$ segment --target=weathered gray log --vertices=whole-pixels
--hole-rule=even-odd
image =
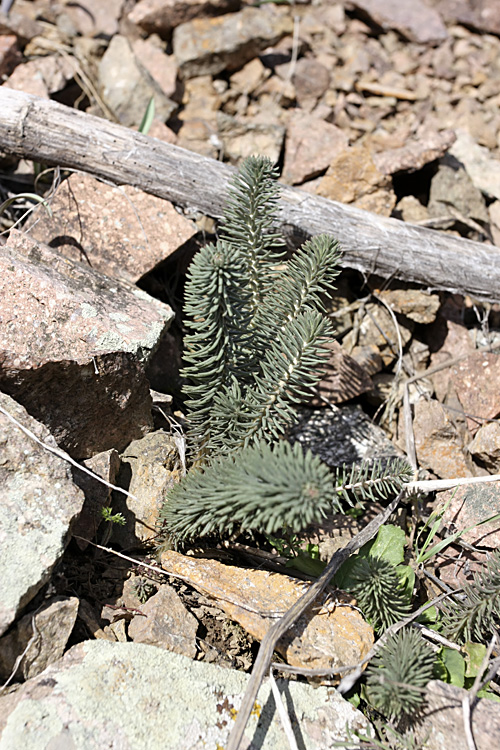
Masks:
[[[214,217],[222,215],[228,180],[233,172],[232,168],[217,161],[143,135],[124,127],[53,102],[0,86],[0,150],[46,164],[82,170],[119,184],[130,184],[187,208],[193,208]],[[491,301],[500,301],[500,248],[470,241],[367,212],[292,188],[283,187],[281,205],[282,224],[307,235],[329,232],[338,239],[344,251],[344,265],[372,274],[417,282],[429,288],[447,290]]]

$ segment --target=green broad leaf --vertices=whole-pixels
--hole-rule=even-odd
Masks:
[[[356,708],[358,708],[361,702],[361,698],[360,693],[356,692],[351,695],[351,696],[347,698],[347,701]]]
[[[153,95],[150,99],[141,122],[138,129],[141,134],[147,135],[149,131],[153,121],[155,113],[155,105],[154,98]]]
[[[415,582],[415,573],[413,569],[409,566],[405,565],[396,565],[396,571],[400,579],[403,590],[406,597],[411,600],[413,593]]]
[[[320,560],[320,554],[319,545],[311,543],[308,543],[304,549],[304,551],[311,559],[316,560]]]
[[[388,524],[381,526],[372,545],[370,552],[371,556],[378,557],[386,560],[396,566],[405,561],[404,560],[405,534],[403,529],[397,526]]]
[[[487,650],[486,646],[482,644],[467,641],[463,647],[463,651],[465,651],[465,659],[466,665],[465,678],[475,678],[480,670],[481,666]]]
[[[442,659],[448,674],[448,679],[445,681],[457,687],[463,688],[465,683],[465,670],[466,666],[464,657],[458,651],[444,647],[442,653]]]
[[[443,682],[448,682],[449,680],[448,672],[444,663],[442,659],[442,655],[439,655],[436,659],[434,663],[433,670],[433,678],[439,680]]]
[[[439,621],[439,614],[437,609],[434,605],[426,610],[417,618],[417,622],[418,622],[431,628]]]
[[[388,524],[381,526],[375,538],[362,547],[359,552],[359,556],[364,557],[370,556],[381,558],[396,566],[405,561],[404,560],[405,532],[400,527]]]
[[[320,560],[311,558],[308,553],[302,550],[300,550],[298,555],[288,560],[285,567],[298,570],[303,573],[312,577],[318,577],[324,570],[326,563]]]
[[[338,589],[347,590],[353,586],[356,580],[353,575],[359,563],[359,555],[355,555],[347,559],[341,566],[335,575],[333,580]]]

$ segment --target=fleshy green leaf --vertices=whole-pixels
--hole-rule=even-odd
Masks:
[[[383,524],[380,528],[373,542],[368,543],[367,547],[369,555],[383,559],[395,566],[404,562],[405,533],[401,527],[388,524]]]
[[[486,654],[487,648],[484,644],[480,644],[468,641],[463,645],[463,650],[465,653],[465,661],[466,663],[465,678],[475,678],[480,670],[483,660]]]
[[[155,105],[154,96],[152,96],[149,101],[143,117],[138,129],[141,134],[147,135],[149,131],[153,121],[155,113]]]
[[[465,673],[465,660],[461,654],[456,650],[444,647],[441,656],[443,663],[446,668],[448,676],[447,682],[458,687],[462,688],[464,687]]]
[[[0,206],[0,215],[4,212],[6,208],[15,203],[21,199],[25,199],[34,201],[39,203],[43,205],[49,217],[52,217],[52,211],[50,206],[46,199],[39,195],[35,193],[20,193],[4,201]]]

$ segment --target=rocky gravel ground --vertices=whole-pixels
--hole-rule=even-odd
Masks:
[[[158,509],[170,487],[186,473],[180,367],[183,335],[182,298],[186,270],[195,252],[217,232],[215,217],[184,209],[133,187],[107,184],[90,174],[56,170],[13,156],[0,144],[0,529],[0,748],[224,748],[261,640],[274,621],[300,597],[311,577],[293,567],[286,549],[257,538],[237,538],[184,554],[155,548]],[[2,1],[0,13],[0,85],[45,98],[138,130],[155,101],[149,136],[235,166],[252,153],[267,155],[278,165],[281,183],[365,211],[479,243],[492,254],[500,247],[500,6],[496,0],[365,0],[262,3],[231,0]],[[291,437],[319,454],[331,467],[413,454],[422,480],[482,479],[500,472],[500,291],[487,300],[406,282],[345,268],[328,309],[337,331],[327,371],[312,400],[303,405]],[[500,544],[499,520],[481,523],[500,512],[498,483],[477,483],[426,495],[391,522],[405,531],[405,560],[415,570],[415,606],[472,580]],[[276,647],[275,659],[299,669],[358,664],[370,650],[376,635],[350,594],[337,591],[336,608],[328,597]],[[366,709],[366,694],[350,704],[334,690],[339,678],[317,685],[297,676],[279,681],[300,747],[323,749],[380,725],[377,715]],[[470,659],[460,679],[451,666],[426,687],[428,712],[413,747],[472,749],[463,727],[463,700],[474,679]],[[369,503],[359,518],[337,514],[292,542],[325,562],[381,509]],[[247,747],[291,747],[276,714],[271,679],[263,686],[247,729]],[[500,726],[494,683],[473,709],[472,728],[477,750],[498,745]],[[417,542],[427,519],[440,511],[438,539],[463,532],[423,564]],[[406,747],[381,733],[384,747]],[[409,424],[402,407],[405,397],[412,417]],[[33,206],[33,191],[47,202]]]

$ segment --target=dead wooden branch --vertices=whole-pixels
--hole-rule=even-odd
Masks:
[[[233,174],[232,168],[217,161],[148,137],[124,127],[59,104],[0,86],[0,150],[46,164],[82,170],[119,184],[130,184],[180,205],[217,217],[221,216],[229,177]],[[281,205],[281,221],[286,227],[306,235],[328,232],[338,239],[344,251],[344,265],[372,274],[419,283],[429,288],[447,290],[489,301],[500,301],[500,248],[455,237],[393,219],[383,217],[284,186]]]

